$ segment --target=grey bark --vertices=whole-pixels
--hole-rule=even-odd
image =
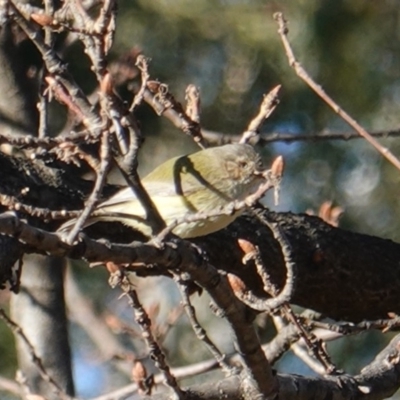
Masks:
[[[73,394],[73,387],[70,352],[69,348],[63,291],[63,261],[52,258],[28,256],[25,261],[25,266],[21,279],[20,294],[12,296],[12,318],[18,324],[34,346],[37,354],[53,377],[67,393]],[[10,24],[4,23],[0,31],[0,132],[11,134],[36,134],[38,119],[36,107],[37,97],[36,83],[27,76],[28,69],[32,64],[30,48],[25,47],[27,42],[22,37],[18,37],[19,32],[11,28]],[[19,367],[27,379],[27,383],[33,393],[41,394],[48,399],[55,399],[53,392],[40,376],[38,369],[32,362],[31,356],[17,334],[16,339],[17,343]],[[12,259],[21,256],[12,240],[3,240],[1,246],[7,253],[1,258],[5,263],[4,267],[9,274],[7,267]],[[12,182],[16,179],[12,174],[8,179]],[[39,186],[36,195],[41,196]]]

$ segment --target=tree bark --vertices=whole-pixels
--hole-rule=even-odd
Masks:
[[[287,213],[277,213],[267,210],[262,210],[263,216],[277,223],[290,242],[297,269],[292,303],[318,311],[331,318],[352,321],[358,321],[366,319],[387,318],[389,312],[400,313],[400,245],[390,240],[352,232],[328,225],[317,217]],[[274,282],[282,286],[285,279],[285,269],[280,248],[269,229],[255,216],[244,216],[239,218],[227,229],[193,241],[205,250],[212,264],[222,270],[238,275],[255,294],[264,296],[261,281],[254,266],[244,266],[241,261],[243,254],[237,243],[237,238],[244,238],[259,246],[264,264]],[[63,174],[61,168],[54,168],[38,160],[33,164],[25,159],[3,155],[0,159],[0,193],[12,195],[19,193],[20,188],[28,186],[30,190],[24,201],[39,207],[47,207],[50,203],[52,209],[65,209],[78,208],[82,206],[85,193],[89,192],[91,184],[74,175]],[[106,237],[114,242],[126,243],[138,237],[129,230],[115,223],[99,224],[90,227],[87,232],[94,237]],[[47,225],[38,218],[30,219],[34,225],[53,231],[60,222],[53,222]],[[112,193],[116,188],[109,186],[104,192]],[[165,271],[161,265],[157,272]],[[139,273],[149,271],[137,269]],[[37,195],[45,192],[44,196]]]
[[[22,273],[19,294],[12,297],[12,318],[17,323],[33,345],[36,353],[61,387],[69,394],[74,394],[72,375],[71,360],[67,331],[67,325],[63,295],[63,261],[50,258],[28,256],[25,260],[25,267]],[[34,80],[28,78],[28,69],[33,65],[32,55],[36,53],[31,42],[24,40],[23,35],[17,40],[18,31],[12,31],[10,22],[0,26],[0,91],[0,132],[13,136],[24,134],[35,134],[38,126],[38,115],[36,107],[37,93]],[[41,394],[48,399],[56,399],[55,395],[40,375],[37,367],[32,361],[32,357],[20,336],[16,334],[19,367],[26,378],[28,387],[35,393]],[[0,258],[4,263],[1,268],[4,275],[0,282],[11,281],[13,290],[18,292],[12,265],[22,254],[15,240],[11,238],[2,239],[0,247],[3,251]],[[18,196],[21,196],[22,183],[15,174],[7,175],[10,170],[5,168],[2,172],[5,185],[20,189]],[[46,187],[38,185],[30,197],[46,196]],[[29,173],[24,167],[24,163],[16,158],[14,166],[18,166],[23,173]]]

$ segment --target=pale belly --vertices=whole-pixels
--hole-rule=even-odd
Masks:
[[[193,222],[183,223],[177,226],[173,231],[173,233],[180,237],[185,238],[193,238],[207,235],[220,230],[228,226],[232,222],[236,219],[237,215],[221,215],[221,216],[204,219]]]

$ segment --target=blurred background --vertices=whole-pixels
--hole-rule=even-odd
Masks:
[[[400,1],[367,2],[360,0],[336,1],[243,1],[238,0],[212,1],[179,1],[144,0],[120,2],[119,23],[112,56],[117,57],[135,47],[153,60],[150,67],[151,76],[169,85],[170,91],[183,103],[185,87],[192,82],[200,88],[203,109],[201,119],[204,128],[225,133],[240,134],[257,111],[263,94],[277,84],[282,84],[280,105],[264,127],[263,133],[280,132],[296,134],[312,134],[326,130],[348,132],[350,128],[299,79],[288,65],[272,15],[277,11],[283,11],[289,22],[289,37],[299,60],[314,79],[347,111],[369,131],[396,129],[400,128],[398,106],[400,95]],[[321,142],[300,142],[293,144],[276,143],[261,148],[267,162],[278,154],[284,154],[287,165],[280,209],[302,212],[309,208],[317,210],[322,201],[330,199],[346,209],[341,226],[359,231],[395,239],[399,238],[397,222],[392,213],[399,213],[399,202],[392,191],[399,178],[399,173],[362,140]],[[165,158],[194,149],[192,142],[174,128],[170,122],[162,118],[155,118],[153,111],[144,106],[139,115],[151,152],[142,151],[150,157],[143,167],[146,172]],[[396,139],[386,139],[381,142],[396,152]]]
[[[201,121],[203,128],[224,133],[241,134],[257,111],[263,95],[276,85],[281,84],[280,104],[263,128],[263,135],[278,133],[311,135],[325,131],[348,133],[351,129],[298,78],[289,66],[272,16],[275,11],[282,11],[288,21],[289,36],[297,58],[313,78],[349,113],[369,131],[400,130],[400,0],[367,1],[361,0],[266,0],[120,0],[115,42],[109,58],[112,62],[129,53],[140,52],[152,59],[150,66],[151,78],[164,82],[179,101],[184,102],[185,89],[189,83],[200,88],[202,104]],[[267,163],[280,153],[285,157],[286,167],[279,207],[274,207],[268,198],[267,205],[282,211],[304,212],[309,209],[317,211],[323,201],[329,200],[346,209],[340,223],[343,228],[400,241],[399,221],[400,206],[398,192],[400,173],[362,139],[357,140],[301,141],[290,144],[278,142],[258,147]],[[122,377],[115,367],[98,352],[87,333],[76,322],[71,312],[71,331],[78,395],[89,398],[128,382],[129,377]],[[150,107],[143,104],[136,113],[146,140],[141,155],[140,169],[143,174],[170,157],[196,150],[195,144],[167,120],[156,115]],[[133,325],[132,312],[123,300],[117,300],[119,293],[108,288],[106,273],[100,269],[89,270],[81,265],[74,265],[74,272],[92,307],[102,316],[113,314]],[[354,373],[371,360],[389,336],[373,333],[335,342],[332,347],[335,361],[349,373]],[[180,317],[169,331],[163,343],[173,366],[179,366],[211,357],[191,333],[185,317]],[[138,290],[147,308],[157,303],[161,306],[156,319],[162,322],[179,303],[179,292],[169,281],[158,279],[138,280]],[[72,40],[62,52],[78,82],[88,94],[97,90],[95,79],[90,72],[80,44]],[[223,351],[232,352],[234,347],[227,339],[226,325],[209,311],[207,297],[195,298],[201,321]],[[12,350],[12,334],[0,323],[0,374],[11,377],[15,374],[15,356]],[[280,371],[313,374],[304,364],[289,354],[279,364]],[[65,116],[56,106],[52,126],[55,134],[65,122]],[[380,142],[400,156],[399,139],[387,137]],[[145,356],[139,340],[125,337],[126,345]],[[122,86],[118,92],[128,102],[133,96]],[[266,338],[271,335],[271,331],[260,324],[260,335]]]

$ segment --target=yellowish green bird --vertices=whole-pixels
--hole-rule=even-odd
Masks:
[[[200,212],[211,212],[225,206],[234,200],[243,200],[249,195],[255,192],[264,179],[262,175],[262,164],[261,159],[253,147],[247,144],[230,144],[222,146],[205,149],[192,154],[173,158],[163,163],[142,179],[142,183],[167,226],[186,216]],[[143,208],[130,187],[123,189],[110,198],[99,205],[84,225],[88,226],[100,221],[118,221],[143,233],[147,236],[151,236],[151,229],[145,218],[145,213]],[[227,227],[241,212],[237,212],[232,215],[220,215],[190,222],[182,222],[173,229],[173,233],[183,238],[192,238],[206,235]],[[76,220],[69,220],[59,230],[64,231],[72,227]]]

